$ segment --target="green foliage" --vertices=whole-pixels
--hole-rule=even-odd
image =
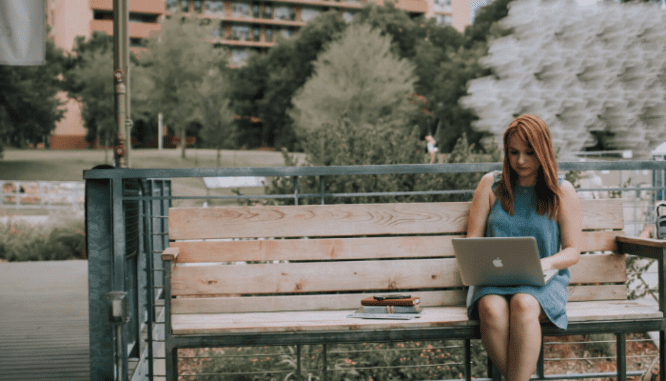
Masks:
[[[200,96],[199,106],[197,118],[203,126],[200,132],[200,134],[206,145],[217,149],[217,167],[220,167],[220,150],[224,147],[233,147],[233,140],[236,134],[234,116],[233,110],[231,109],[229,95],[229,80],[227,76],[218,70],[211,70],[199,88]]]
[[[334,125],[328,125],[309,134],[305,143],[306,165],[319,166],[402,164],[422,164],[429,161],[423,140],[418,138],[418,127],[413,128],[411,135],[399,128],[388,128],[380,123],[364,128],[358,128],[346,118],[342,118]],[[375,192],[395,192],[474,189],[483,174],[470,173],[430,174],[409,173],[409,174],[387,174],[371,176],[339,175],[326,177],[325,192],[331,194]],[[325,199],[327,204],[346,203],[462,201],[466,197],[461,194],[448,194],[446,195],[401,195],[368,197],[333,197]],[[489,154],[474,150],[463,134],[451,154],[445,156],[444,163],[489,162],[496,162],[500,160],[500,151],[495,147],[484,147]],[[285,178],[277,177],[266,189],[266,194],[288,194],[293,192],[294,187],[293,178]],[[319,194],[320,186],[318,178],[305,176],[298,179],[299,194]],[[320,202],[319,198],[301,200],[307,204]],[[293,204],[293,200],[283,199],[274,201],[276,203]],[[289,163],[286,159],[284,165],[295,164],[293,159],[289,158]]]
[[[346,25],[337,12],[331,11],[319,15],[302,28],[297,35],[287,39],[278,38],[278,43],[264,55],[251,55],[245,66],[234,70],[232,99],[235,112],[242,117],[239,123],[239,142],[241,146],[255,147],[259,146],[286,147],[292,150],[299,145],[292,127],[292,121],[286,111],[291,108],[291,100],[293,95],[306,81],[312,73],[313,68],[312,63],[328,42],[336,38]],[[257,117],[262,123],[252,123],[250,117]]]
[[[198,18],[186,18],[177,13],[163,22],[160,35],[150,39],[147,44],[147,51],[140,56],[141,66],[137,67],[131,79],[133,100],[140,112],[156,115],[160,113],[164,114],[164,123],[170,127],[179,130],[181,138],[185,138],[188,124],[195,119],[200,98],[199,90],[203,81],[211,70],[225,71],[227,64],[225,52],[220,49],[216,49],[206,39],[207,33],[211,33],[213,26],[203,26]],[[181,144],[181,157],[185,158],[185,144]]]
[[[38,66],[14,66],[0,65],[0,147],[7,144],[19,147],[24,147],[30,143],[34,144],[43,142],[55,127],[55,123],[61,119],[65,111],[61,109],[62,103],[55,95],[64,88],[58,76],[63,72],[66,59],[62,51],[56,48],[52,40],[46,37],[45,64]]]
[[[321,128],[324,124],[336,121],[340,115],[346,115],[348,122],[358,129],[364,129],[381,119],[387,124],[403,124],[405,115],[414,107],[409,102],[415,79],[413,75],[414,65],[406,60],[395,57],[390,50],[391,38],[382,36],[379,31],[366,24],[353,24],[344,31],[339,39],[329,44],[313,63],[314,71],[313,75],[295,95],[292,100],[294,107],[289,114],[294,120],[299,132],[304,135],[309,131]]]
[[[66,220],[53,226],[33,225],[22,223],[10,222],[0,225],[0,258],[9,261],[32,261],[55,260],[86,259],[84,224],[84,220]]]
[[[460,341],[418,341],[387,343],[330,344],[327,349],[327,379],[334,381],[359,380],[399,380],[452,379],[461,378],[464,371],[464,354]],[[295,346],[281,346],[279,347],[247,347],[199,350],[197,354],[205,359],[194,370],[197,379],[208,380],[218,380],[222,375],[225,380],[244,381],[297,380],[297,354]],[[315,345],[301,345],[301,379],[317,380],[322,378],[323,357],[321,346]],[[473,377],[484,377],[486,370],[486,355],[480,342],[474,341],[471,348],[473,358],[472,373]]]

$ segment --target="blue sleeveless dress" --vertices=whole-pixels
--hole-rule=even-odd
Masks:
[[[560,251],[560,241],[559,226],[555,220],[550,220],[547,215],[539,216],[534,207],[536,200],[534,186],[523,186],[517,185],[514,194],[514,215],[510,216],[502,207],[500,200],[496,200],[488,216],[485,235],[491,237],[532,236],[536,238],[541,258],[548,257]],[[566,312],[567,292],[567,286],[570,280],[570,274],[568,268],[560,271],[549,283],[541,287],[526,286],[510,287],[470,287],[467,299],[467,310],[469,319],[478,318],[476,303],[481,297],[492,294],[499,295],[512,295],[518,293],[525,293],[533,295],[539,302],[543,310],[551,322],[559,328],[566,329],[568,324]],[[501,173],[496,173],[493,190],[497,188]]]

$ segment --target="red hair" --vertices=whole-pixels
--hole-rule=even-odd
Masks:
[[[499,182],[496,193],[504,210],[513,215],[514,190],[518,179],[518,174],[512,169],[509,161],[508,142],[511,137],[515,136],[524,141],[533,150],[540,166],[535,187],[536,199],[536,210],[539,215],[547,214],[550,219],[556,218],[561,204],[561,192],[558,182],[558,168],[553,149],[551,135],[548,127],[542,119],[534,115],[526,114],[520,116],[513,120],[503,135],[504,157],[502,176]]]

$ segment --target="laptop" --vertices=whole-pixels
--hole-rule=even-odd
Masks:
[[[558,272],[558,270],[551,270],[544,272],[541,265],[537,243],[535,237],[482,237],[478,238],[453,238],[452,242],[464,286],[542,286],[549,282]]]

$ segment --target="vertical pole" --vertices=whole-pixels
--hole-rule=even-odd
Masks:
[[[117,137],[116,148],[114,151],[114,167],[128,167],[130,138],[127,133],[129,116],[128,102],[129,90],[129,41],[128,24],[129,20],[128,0],[113,0],[113,22],[114,58],[114,78],[115,92],[114,101],[115,121]]]
[[[627,381],[626,373],[627,369],[626,364],[626,334],[622,332],[623,333],[616,333],[616,344],[617,378],[618,381]]]
[[[162,113],[158,113],[158,131],[157,135],[158,145],[158,149],[160,152],[163,148],[163,115]]]
[[[301,345],[299,344],[298,343],[296,347],[297,357],[297,381],[300,381],[301,379]]]
[[[325,191],[325,178],[322,174],[322,176],[320,176],[320,191],[321,205],[325,205],[325,195],[324,197]]]
[[[89,320],[90,380],[114,380],[114,329],[108,322],[107,295],[112,290],[113,266],[114,232],[112,226],[112,204],[111,180],[107,179],[100,180],[86,180],[85,191],[85,220],[86,244],[88,255],[88,275]]]
[[[295,205],[299,205],[299,199],[298,180],[298,176],[294,176],[292,177],[294,184],[294,195]]]
[[[465,339],[464,342],[464,362],[465,360],[464,369],[465,378],[467,381],[471,381],[472,377],[471,366],[471,340],[469,339]]]
[[[322,369],[323,377],[323,381],[327,381],[327,344],[323,344],[323,350],[322,354],[323,358],[323,371]]]

